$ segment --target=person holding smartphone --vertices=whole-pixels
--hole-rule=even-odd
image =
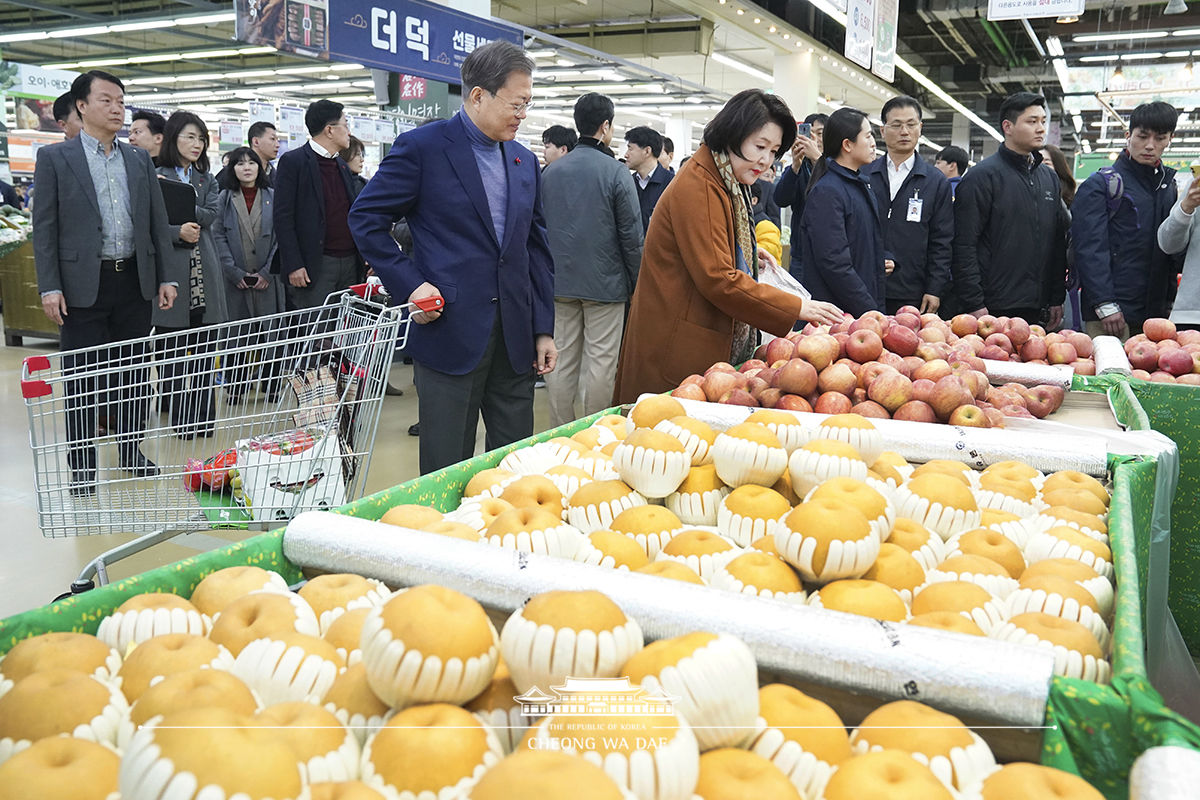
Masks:
[[[1111,166],[1098,170],[1080,185],[1071,208],[1072,252],[1081,283],[1081,306],[1088,335],[1110,334],[1125,339],[1141,330],[1142,323],[1149,318],[1166,316],[1175,292],[1176,260],[1158,245],[1157,231],[1177,202],[1175,170],[1162,163],[1162,157],[1172,140],[1179,112],[1165,101],[1140,104],[1131,114],[1126,148]]]
[[[800,223],[804,210],[809,181],[815,166],[821,157],[823,131],[828,118],[825,114],[815,113],[807,116],[803,122],[797,125],[797,136],[791,148],[792,163],[783,173],[774,188],[774,200],[777,206],[791,208],[790,235],[791,262],[788,270],[797,280],[803,282],[803,268],[801,262]]]
[[[1182,277],[1170,316],[1171,321],[1180,327],[1200,329],[1200,235],[1196,227],[1196,210],[1200,205],[1200,163],[1192,163],[1191,168],[1192,180],[1157,231],[1157,243],[1165,253],[1177,256],[1183,254]]]

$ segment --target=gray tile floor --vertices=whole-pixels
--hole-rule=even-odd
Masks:
[[[82,568],[94,557],[135,537],[131,535],[109,534],[45,539],[38,525],[34,491],[34,466],[29,444],[28,419],[20,389],[21,363],[26,356],[55,351],[56,344],[26,338],[23,347],[0,347],[0,516],[4,530],[4,544],[0,561],[0,618],[47,603],[66,590]],[[418,475],[417,438],[406,435],[409,426],[417,420],[416,392],[412,384],[412,367],[396,363],[391,374],[391,384],[404,390],[403,396],[385,398],[366,488],[368,494],[409,480]],[[226,544],[248,535],[244,532],[214,531],[180,536],[112,565],[108,574],[113,580],[132,575]],[[548,425],[545,391],[538,389],[535,400],[535,426],[543,431]],[[480,424],[478,450],[482,450],[483,428]]]

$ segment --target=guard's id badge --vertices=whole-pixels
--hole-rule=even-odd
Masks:
[[[923,201],[917,197],[909,198],[907,209],[906,221],[913,222],[920,222],[922,214]]]

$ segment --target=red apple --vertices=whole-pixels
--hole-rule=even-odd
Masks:
[[[928,404],[932,396],[935,385],[935,381],[922,378],[913,380],[913,399]]]
[[[1010,360],[1010,353],[996,345],[986,345],[980,355],[983,360],[1006,361]]]
[[[883,321],[872,316],[864,315],[853,322],[848,329],[848,333],[853,334],[862,330],[866,330],[875,333],[878,337],[882,337],[883,331]]]
[[[853,405],[846,394],[835,392],[825,392],[819,396],[817,403],[814,406],[814,411],[823,414],[842,414],[850,412]]]
[[[881,311],[874,309],[864,312],[859,319],[871,319],[879,323],[882,328],[887,320],[887,316]]]
[[[754,352],[753,358],[760,359],[765,361],[767,342],[758,346]]]
[[[784,394],[776,403],[773,407],[781,410],[800,411],[810,413],[813,411],[812,405],[803,397],[795,395]]]
[[[865,390],[878,376],[887,372],[898,372],[893,368],[877,361],[868,363],[862,365],[858,373],[858,386]]]
[[[1078,354],[1073,346],[1065,341],[1062,342],[1049,345],[1048,350],[1048,359],[1051,364],[1068,364],[1078,359]]]
[[[1034,418],[1027,408],[1021,405],[1013,404],[1002,407],[1000,410],[1003,415],[1007,417],[1024,418]]]
[[[849,331],[849,326],[854,321],[854,317],[848,313],[844,312],[842,321],[831,326],[829,331],[832,335],[840,332],[844,333]]]
[[[937,421],[937,417],[931,406],[927,403],[919,400],[910,400],[897,409],[893,414],[893,419],[932,423]]]
[[[962,405],[955,409],[948,420],[949,424],[964,427],[974,427],[983,428],[990,427],[990,422],[982,409],[974,405]]]
[[[920,317],[920,311],[917,307],[910,304],[908,304],[898,308],[896,312],[897,316],[901,314],[909,314],[913,316]]]
[[[893,324],[883,338],[883,345],[890,351],[901,356],[914,356],[921,341],[918,335],[912,328],[899,324]]]
[[[808,361],[802,358],[792,358],[779,371],[775,385],[787,394],[806,395],[815,390],[818,384],[818,372]]]
[[[741,377],[736,373],[718,370],[707,373],[702,388],[707,400],[711,402],[719,402],[721,398],[734,390],[742,387]]]
[[[947,361],[940,359],[934,359],[924,362],[913,371],[912,376],[913,380],[926,379],[935,382],[941,378],[951,374],[953,370]]]
[[[1194,329],[1187,329],[1177,332],[1176,340],[1182,345],[1200,344],[1200,330]]]
[[[991,427],[996,428],[1003,428],[1004,424],[1005,416],[1002,411],[994,407],[988,406],[983,411],[989,422]]]
[[[956,375],[947,375],[936,382],[929,402],[940,419],[947,420],[955,408],[972,403],[973,395],[962,378]]]
[[[961,337],[976,333],[979,326],[979,320],[971,314],[960,314],[953,317],[951,321],[951,330],[957,335]]]
[[[673,397],[698,401],[703,402],[708,400],[704,390],[699,386],[693,383],[684,383],[670,393]]]
[[[985,340],[985,348],[988,346],[994,346],[998,347],[1011,355],[1014,351],[1013,343],[1006,334],[1000,333],[996,333],[988,336]]]
[[[984,341],[982,337],[977,334],[970,334],[963,337],[958,342],[969,345],[974,353],[977,355],[981,352],[984,346]]]
[[[1012,318],[1009,323],[1007,330],[1007,334],[1014,346],[1019,347],[1031,339],[1032,333],[1029,325],[1027,321],[1021,318]]]
[[[972,393],[976,400],[984,400],[990,385],[987,375],[984,372],[971,369],[964,371],[961,375],[968,388]]]
[[[938,323],[942,322],[941,318],[935,313],[926,313],[920,315],[921,324],[923,329]]]
[[[1066,342],[1065,336],[1059,332],[1055,332],[1046,335],[1044,338],[1048,347],[1053,344]]]
[[[767,362],[760,359],[753,358],[748,360],[741,365],[740,372],[745,374],[749,373],[753,370],[760,370],[763,368],[767,367]]]
[[[823,393],[837,392],[849,397],[858,384],[858,380],[854,373],[845,364],[832,364],[819,374],[818,387]]]
[[[1088,358],[1086,359],[1080,359],[1071,363],[1074,373],[1078,375],[1093,376],[1096,374],[1096,366],[1094,360]]]
[[[867,392],[869,399],[878,403],[889,412],[894,412],[900,407],[912,399],[912,382],[906,377],[894,370],[877,375],[867,386]]]
[[[802,358],[810,363],[818,372],[826,367],[840,356],[842,346],[837,337],[827,334],[817,334],[805,337],[796,344],[795,351],[795,357]]]
[[[1176,382],[1175,376],[1162,370],[1151,373],[1150,378],[1151,382],[1174,383]]]
[[[1184,375],[1193,372],[1194,364],[1192,354],[1178,346],[1159,353],[1159,368],[1163,371],[1167,372],[1174,376]]]
[[[1127,352],[1127,356],[1133,368],[1137,370],[1142,370],[1148,373],[1157,369],[1159,360],[1159,354],[1156,346],[1147,342],[1140,342]]]
[[[1075,348],[1079,358],[1090,358],[1094,351],[1093,339],[1085,333],[1079,332],[1071,332],[1065,335],[1068,342]]]
[[[680,385],[690,384],[694,384],[698,386],[702,385],[704,380],[704,376],[696,374],[691,374],[682,381]]]
[[[866,389],[861,387],[856,387],[850,395],[851,402],[853,406],[868,400]]]
[[[915,355],[927,361],[943,358],[940,351],[933,343],[924,342],[917,347]]]
[[[756,407],[760,406],[757,400],[748,392],[743,389],[735,389],[720,398],[719,402],[723,404]]]
[[[767,367],[767,368],[760,370],[757,376],[758,377],[768,382],[768,383],[773,389],[778,387],[777,379],[778,381],[779,368]]]
[[[1179,376],[1175,379],[1178,384],[1183,384],[1196,386],[1200,386],[1200,374],[1196,373],[1191,373]]]
[[[1177,332],[1175,324],[1168,319],[1160,318],[1149,318],[1143,324],[1143,332],[1149,340],[1156,342],[1176,338]]]
[[[877,360],[881,363],[891,367],[903,373],[904,362],[904,358],[892,352],[885,350]]]
[[[1026,362],[1043,359],[1047,358],[1048,352],[1048,348],[1043,338],[1039,337],[1033,337],[1024,342],[1021,346],[1020,351],[1021,359]]]
[[[1065,390],[1060,386],[1045,384],[1027,388],[1024,394],[1026,407],[1032,415],[1040,419],[1052,414],[1060,408],[1065,398]]]
[[[911,379],[916,369],[925,364],[925,360],[914,355],[912,356],[907,356],[903,359],[907,369],[906,373]],[[905,370],[900,371],[905,372]]]
[[[897,312],[895,319],[895,323],[908,328],[915,332],[921,328],[921,321],[919,315],[915,313],[908,312],[902,309]],[[910,305],[903,308],[912,308]]]
[[[977,331],[978,335],[986,339],[987,336],[1000,331],[998,318],[990,314],[986,314],[979,317]]]
[[[841,358],[836,361],[835,364],[844,365],[857,377],[863,365],[849,358]]]
[[[757,400],[764,391],[771,387],[766,381],[756,377],[752,377],[747,381],[746,390]]]
[[[1136,369],[1136,368],[1131,371],[1131,377],[1137,379],[1148,381],[1150,380],[1150,373],[1143,369]]]
[[[960,356],[956,358],[952,355],[950,362],[952,365],[956,363],[964,364],[971,369],[981,372],[986,372],[986,365],[983,359],[975,355],[965,356]]]
[[[1174,339],[1166,339],[1156,343],[1156,347],[1160,354],[1160,358],[1163,352],[1172,349],[1180,349],[1181,345]]]
[[[796,347],[792,342],[785,338],[777,338],[770,341],[767,345],[766,356],[763,360],[769,365],[781,360],[785,361],[794,358]]]
[[[873,330],[861,328],[852,332],[846,346],[847,355],[859,363],[865,363],[877,359],[883,350],[882,337]]]
[[[846,358],[846,348],[850,335],[849,333],[844,332],[840,332],[833,335],[839,347],[837,356],[835,356],[835,360],[838,358]]]
[[[943,330],[938,326],[930,325],[921,329],[917,334],[918,338],[922,341],[929,342],[945,342],[947,338]]]
[[[765,390],[757,397],[759,404],[764,408],[775,408],[780,399],[785,396],[780,389],[772,387]]]
[[[891,416],[886,409],[877,403],[869,400],[852,405],[851,413],[855,413],[867,418],[890,419]]]

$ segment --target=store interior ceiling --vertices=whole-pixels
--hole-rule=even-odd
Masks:
[[[667,115],[687,119],[697,142],[705,121],[735,92],[752,87],[771,88],[777,56],[813,49],[821,71],[818,108],[793,110],[799,115],[850,105],[877,116],[885,99],[900,93],[916,96],[925,106],[924,146],[929,149],[963,139],[953,118],[967,115],[972,155],[996,136],[997,112],[1004,97],[1021,88],[1045,93],[1064,149],[1105,153],[1121,146],[1123,133],[1114,113],[1126,118],[1135,104],[1158,96],[1173,101],[1184,112],[1175,141],[1200,153],[1200,76],[1192,68],[1200,52],[1200,0],[1193,0],[1182,13],[1165,14],[1166,2],[1088,0],[1080,17],[988,22],[986,0],[899,0],[897,71],[894,83],[886,83],[842,57],[846,19],[829,0],[501,0],[491,4],[493,16],[527,28],[526,46],[534,56],[536,103],[522,132],[539,145],[537,132],[553,123],[569,125],[574,98],[587,91],[604,91],[618,102],[617,133],[641,123],[660,128]],[[245,111],[247,101],[256,97],[305,102],[328,96],[363,110],[375,110],[371,73],[360,65],[322,62],[239,43],[234,38],[232,3],[180,0],[5,0],[0,3],[0,54],[7,60],[72,70],[107,69],[126,81],[130,105],[199,108],[210,121]]]

